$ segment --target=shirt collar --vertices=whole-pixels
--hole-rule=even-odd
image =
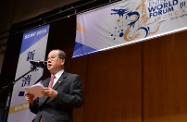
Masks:
[[[64,70],[65,69],[61,70],[55,74],[55,79],[59,79],[60,77],[64,71]]]

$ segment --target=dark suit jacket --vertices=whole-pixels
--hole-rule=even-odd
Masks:
[[[57,97],[55,98],[44,97],[38,98],[34,100],[34,104],[29,106],[31,111],[32,112],[36,114],[36,116],[33,122],[39,122],[41,115],[42,117],[42,122],[72,122],[72,116],[73,108],[75,107],[79,107],[83,104],[82,87],[81,81],[79,76],[75,74],[71,74],[64,71],[60,78],[59,78],[57,82],[53,88],[54,89],[58,91]],[[51,78],[49,78],[41,82],[46,87],[48,86],[50,79]]]

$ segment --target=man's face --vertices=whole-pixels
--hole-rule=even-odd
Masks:
[[[50,74],[55,74],[62,69],[63,69],[64,61],[64,59],[59,58],[59,51],[58,50],[54,50],[52,51],[48,54],[47,65],[47,69],[52,73]]]

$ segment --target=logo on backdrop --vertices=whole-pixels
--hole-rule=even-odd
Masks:
[[[151,0],[145,1],[147,0],[142,0],[140,4],[137,6],[135,10],[130,10],[129,7],[124,6],[120,6],[114,9],[111,9],[112,12],[111,15],[117,15],[119,16],[116,21],[117,23],[115,27],[114,28],[113,32],[110,32],[111,37],[113,37],[113,40],[116,40],[116,37],[120,37],[124,38],[125,41],[131,41],[138,38],[145,38],[150,35],[156,33],[160,30],[160,26],[164,21],[171,20],[184,17],[185,16],[187,16],[185,12],[186,5],[186,1],[179,2],[178,0],[171,0],[173,1],[165,0]],[[175,6],[178,6],[176,5],[180,5],[180,10],[175,10]]]

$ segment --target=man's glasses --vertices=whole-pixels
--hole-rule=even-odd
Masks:
[[[48,60],[53,61],[57,58],[63,59],[58,56],[50,56],[52,57],[48,57],[46,60],[46,61],[50,61]]]

